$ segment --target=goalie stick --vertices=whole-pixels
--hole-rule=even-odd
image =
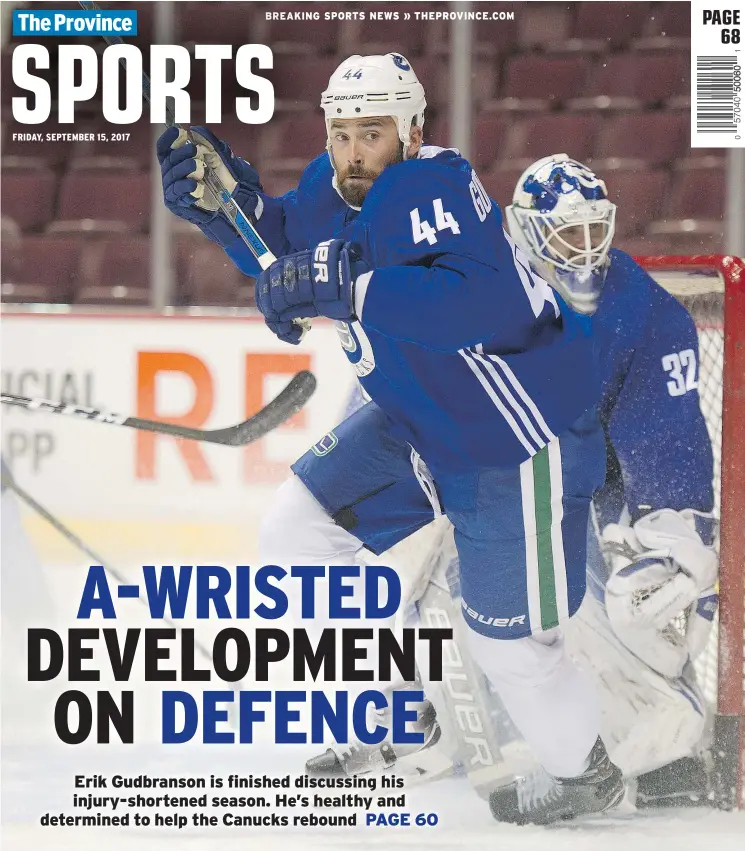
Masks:
[[[317,383],[314,375],[308,371],[301,371],[295,375],[287,386],[261,410],[242,423],[222,429],[204,430],[170,423],[99,411],[95,409],[53,402],[38,398],[31,398],[3,393],[0,400],[4,404],[35,410],[61,414],[89,420],[163,434],[181,438],[230,446],[244,446],[262,437],[283,423],[303,407],[313,394]]]
[[[204,180],[220,209],[232,224],[263,270],[267,269],[277,258],[270,250],[254,226],[215,172],[209,168],[205,170]],[[183,129],[191,139],[189,132],[175,121],[173,110],[166,103],[166,125]],[[145,100],[150,103],[151,84],[149,76],[143,71],[142,78],[142,89]],[[125,45],[126,43],[121,37],[114,35],[102,35],[107,45]],[[86,11],[101,11],[97,3],[80,0],[79,5]],[[311,319],[297,319],[292,321],[303,329],[303,334],[310,330]],[[120,57],[120,64],[126,71],[126,61]]]
[[[93,564],[101,566],[119,585],[125,586],[132,585],[126,576],[112,567],[71,530],[53,515],[20,486],[17,483],[5,464],[3,464],[2,475],[2,486],[12,492],[31,509],[45,520],[63,537],[76,548],[90,558]],[[208,648],[196,639],[193,647],[214,670],[214,662],[212,654]],[[165,614],[158,619],[180,633],[183,629],[174,621]],[[230,683],[231,687],[237,696],[240,690],[241,683]],[[149,609],[147,601],[138,595],[137,600]],[[237,711],[237,702],[233,708]]]

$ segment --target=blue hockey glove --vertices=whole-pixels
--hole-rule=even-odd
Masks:
[[[295,344],[300,340],[300,329],[292,325],[292,319],[320,316],[347,321],[356,319],[354,308],[354,286],[356,279],[370,268],[361,258],[361,252],[358,246],[337,239],[323,242],[314,248],[283,257],[274,263],[258,277],[255,292],[257,304],[271,330],[281,339]]]
[[[156,151],[161,167],[165,205],[176,215],[200,227],[207,237],[224,247],[236,239],[236,229],[219,210],[217,203],[204,182],[205,169],[210,168],[217,173],[223,184],[247,215],[254,213],[260,200],[257,193],[262,191],[258,173],[249,163],[233,154],[229,146],[204,127],[191,127],[190,132],[197,144],[188,140],[186,131],[170,126],[157,141]]]

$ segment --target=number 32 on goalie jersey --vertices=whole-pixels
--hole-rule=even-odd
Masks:
[[[698,385],[697,370],[697,358],[694,349],[686,349],[679,352],[670,353],[662,357],[661,361],[663,369],[669,374],[670,379],[667,383],[668,394],[674,397],[683,395],[689,391],[697,389]]]

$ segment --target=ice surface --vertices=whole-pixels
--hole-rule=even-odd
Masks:
[[[725,813],[701,809],[598,819],[591,823],[545,828],[519,828],[495,823],[484,800],[478,797],[464,778],[453,778],[406,788],[406,810],[412,814],[436,812],[440,820],[436,827],[274,828],[165,828],[142,830],[38,827],[42,813],[84,814],[88,811],[72,808],[72,777],[77,773],[186,775],[299,773],[306,758],[319,749],[311,746],[277,746],[265,741],[251,746],[162,747],[156,744],[154,723],[138,729],[136,746],[65,747],[53,739],[48,700],[35,701],[36,713],[25,713],[22,703],[19,724],[17,703],[3,716],[2,851],[116,851],[123,849],[178,851],[245,851],[365,849],[432,849],[520,851],[699,851],[703,847],[714,847],[718,851],[743,851],[745,847],[745,813]],[[85,563],[44,568],[57,608],[57,630],[71,625],[85,574]],[[142,605],[129,600],[116,602],[125,616],[118,626],[156,626]],[[205,640],[227,623],[191,621]],[[115,564],[134,578],[138,566]],[[105,679],[100,683],[82,685],[107,689],[116,686]],[[250,790],[233,794],[274,794],[274,790]],[[332,795],[356,790],[332,790],[322,793]],[[172,794],[192,794],[187,790],[170,790]],[[160,684],[151,693],[141,695],[154,699]],[[287,688],[289,680],[271,684]],[[314,810],[318,814],[333,814],[333,810]],[[364,814],[359,810],[358,821],[364,823]]]
[[[430,849],[460,851],[483,848],[516,851],[642,851],[698,851],[711,846],[719,851],[741,851],[745,846],[745,813],[729,813],[695,810],[650,816],[634,816],[625,821],[609,819],[591,824],[546,828],[499,825],[492,820],[485,803],[474,794],[464,779],[441,781],[409,791],[407,808],[412,812],[437,812],[441,818],[438,826],[427,828],[354,828],[340,829],[284,828],[271,831],[239,828],[204,831],[201,835],[173,829],[156,835],[116,833],[114,829],[92,830],[4,826],[2,847],[7,851],[112,851],[123,849],[169,851],[213,851],[294,849],[312,851],[323,849]]]

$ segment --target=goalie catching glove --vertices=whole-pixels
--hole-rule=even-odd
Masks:
[[[338,239],[324,241],[312,249],[298,252],[278,259],[258,277],[255,291],[256,303],[270,329],[282,340],[296,345],[300,340],[302,331],[292,320],[324,316],[332,319],[351,321],[356,319],[354,293],[356,281],[368,271],[357,246]]]
[[[207,237],[225,248],[239,238],[235,228],[219,210],[217,201],[204,180],[206,169],[214,171],[246,215],[254,214],[256,219],[260,218],[263,204],[259,194],[262,190],[258,173],[249,163],[233,154],[227,143],[221,140],[205,127],[190,128],[191,142],[185,130],[174,126],[168,128],[158,139],[156,151],[161,168],[165,205],[176,215],[198,226]]]
[[[610,523],[604,530],[600,543],[610,564],[611,574],[604,591],[608,617],[616,634],[626,647],[651,668],[667,678],[681,677],[686,663],[697,656],[706,645],[718,600],[715,589],[717,574],[717,559],[715,551],[703,543],[695,528],[695,512],[663,509],[640,518],[632,528]]]

